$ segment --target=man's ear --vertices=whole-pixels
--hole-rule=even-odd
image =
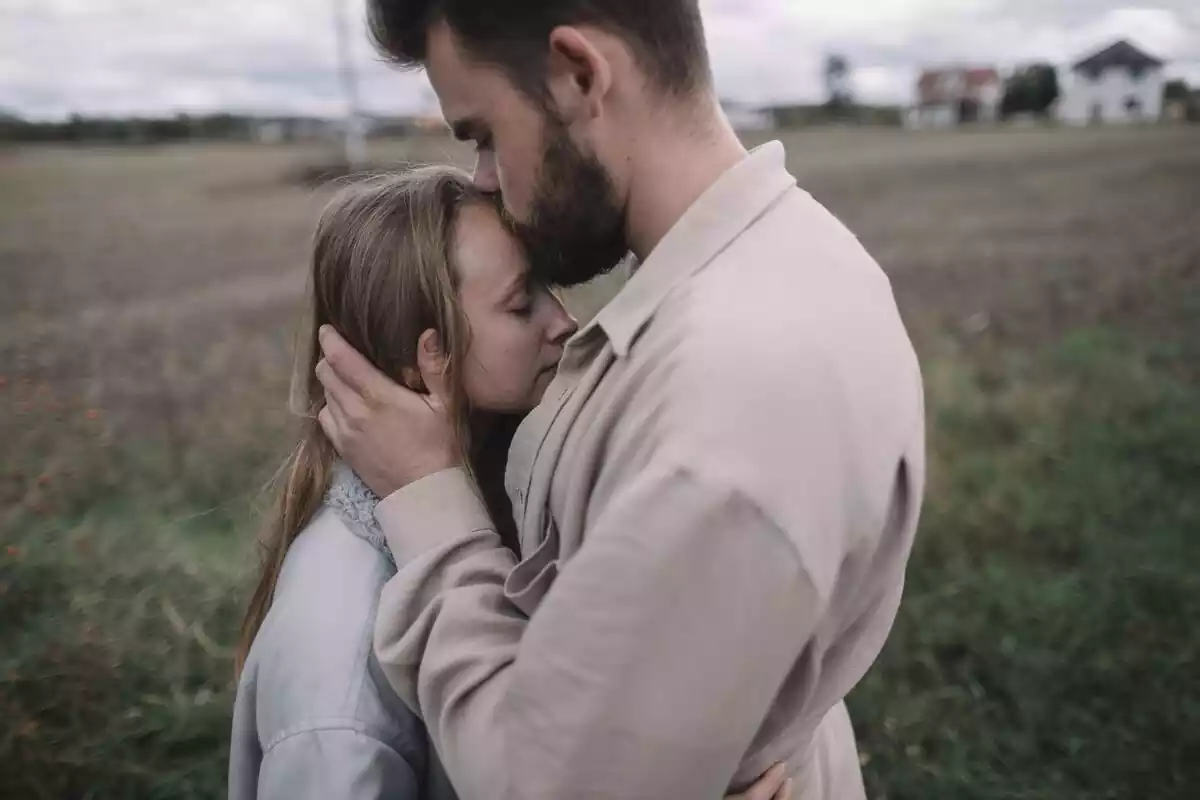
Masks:
[[[428,329],[420,335],[417,347],[417,374],[412,377],[419,387],[410,385],[414,390],[426,393],[430,392],[445,397],[445,377],[449,364],[449,356],[444,350],[440,335],[433,329]],[[405,380],[409,383],[409,370],[405,370]]]
[[[602,35],[594,29],[563,25],[552,30],[549,39],[548,70],[548,87],[560,118],[567,124],[584,119],[594,118],[600,114],[603,100],[610,91],[613,80],[613,67],[608,53],[598,43]]]

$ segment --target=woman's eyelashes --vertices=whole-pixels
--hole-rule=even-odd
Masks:
[[[533,308],[533,302],[527,297],[516,301],[509,307],[510,313],[522,319],[527,319],[532,316]]]
[[[548,290],[530,277],[526,281],[521,291],[514,295],[510,302],[508,309],[511,313],[523,319],[529,319],[533,315],[537,303]]]

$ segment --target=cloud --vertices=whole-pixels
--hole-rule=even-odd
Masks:
[[[164,3],[153,0],[107,0],[103,3],[74,0],[18,0],[0,12],[0,104],[36,116],[59,116],[70,112],[122,114],[212,110],[225,108],[281,113],[342,114],[344,104],[336,70],[337,59],[333,4],[330,0],[208,0],[204,3]],[[370,87],[367,105],[380,110],[411,107],[421,103],[427,82],[419,75],[403,74],[385,66],[370,49],[363,33],[356,1],[353,18],[352,47],[364,87]]]
[[[1168,74],[1184,76],[1200,86],[1200,3],[1164,1],[1156,8],[1127,8],[1108,0],[1077,0],[1069,4],[1028,0],[941,2],[910,2],[769,3],[764,0],[750,4],[763,22],[740,19],[725,30],[718,26],[725,14],[735,19],[737,0],[716,0],[708,31],[718,83],[723,93],[753,100],[816,100],[824,96],[820,70],[825,56],[833,51],[846,56],[854,68],[853,83],[859,98],[869,102],[911,102],[915,78],[922,66],[956,63],[993,65],[1005,70],[1033,60],[1065,65],[1119,38],[1126,38],[1168,62]]]
[[[363,104],[370,111],[404,113],[431,111],[437,107],[425,77],[388,67],[370,49],[361,26],[362,0],[207,0],[200,4],[154,0],[4,0],[0,5],[0,106],[36,117],[58,117],[72,112],[120,114],[229,109],[274,113],[340,114],[345,107],[336,75],[337,55],[333,21],[337,1],[347,3]],[[880,102],[907,102],[911,97],[914,76],[921,65],[965,61],[1010,66],[1033,59],[1066,63],[1116,38],[1127,38],[1171,62],[1170,70],[1200,84],[1200,4],[1192,0],[1154,0],[1151,7],[1131,7],[1128,0],[1073,0],[1069,3],[1021,0],[702,0],[718,86],[721,95],[753,102],[819,100],[823,94],[821,66],[827,53],[846,54],[854,68],[853,82],[860,98]]]

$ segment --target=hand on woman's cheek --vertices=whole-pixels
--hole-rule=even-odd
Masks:
[[[462,452],[456,444],[454,427],[438,390],[436,374],[423,376],[432,391],[427,395],[420,395],[392,381],[352,348],[332,329],[326,328],[320,333],[324,357],[317,367],[317,376],[325,389],[327,405],[319,414],[319,422],[341,456],[372,490],[382,497],[432,474],[460,464]]]

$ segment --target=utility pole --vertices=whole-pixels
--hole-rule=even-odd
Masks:
[[[357,77],[353,60],[353,54],[346,11],[346,0],[334,0],[334,21],[338,60],[338,70],[347,109],[343,127],[343,136],[344,158],[347,166],[352,169],[366,163],[366,146],[364,132],[364,122],[360,112]]]

